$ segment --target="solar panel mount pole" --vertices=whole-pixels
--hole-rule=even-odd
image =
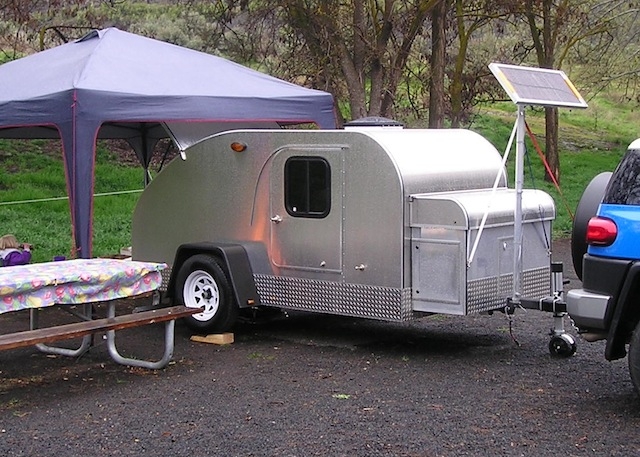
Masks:
[[[524,178],[524,161],[525,147],[524,143],[525,121],[525,105],[521,104],[517,104],[518,110],[517,115],[516,138],[515,188],[516,194],[516,204],[514,218],[514,236],[513,243],[514,255],[513,278],[513,291],[512,300],[515,305],[519,305],[521,297],[522,271],[522,246],[523,238],[522,221],[523,217],[522,212],[522,202]]]
[[[504,64],[494,62],[489,65],[490,70],[518,108],[516,124],[516,166],[515,175],[516,207],[514,211],[514,233],[513,246],[514,252],[513,267],[513,303],[517,305],[521,303],[523,268],[523,214],[522,207],[525,145],[524,147],[525,121],[524,116],[526,106],[536,105],[550,107],[586,108],[587,104],[571,82],[561,70],[527,67]]]

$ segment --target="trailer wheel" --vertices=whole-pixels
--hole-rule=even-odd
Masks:
[[[549,343],[549,350],[552,356],[566,358],[570,357],[574,355],[577,349],[577,345],[574,338],[570,335],[566,333],[561,334],[557,335],[553,335]]]
[[[588,222],[595,215],[604,195],[608,183],[612,174],[611,172],[603,172],[594,177],[585,189],[577,206],[572,228],[571,245],[572,260],[576,274],[581,281],[582,279],[582,273],[583,257],[587,250],[586,235]]]
[[[628,366],[632,382],[637,393],[640,394],[640,323],[638,323],[632,335],[629,346],[628,357]]]
[[[195,308],[202,307],[204,311],[185,318],[185,323],[192,329],[198,332],[223,332],[229,330],[235,322],[238,314],[238,308],[234,301],[228,279],[222,267],[214,257],[203,254],[198,254],[187,259],[179,270],[176,281],[176,301],[182,303],[186,306]]]

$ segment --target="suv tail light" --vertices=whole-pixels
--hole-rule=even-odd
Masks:
[[[601,217],[592,217],[589,221],[587,226],[586,239],[587,244],[597,246],[609,246],[615,241],[618,232],[617,227],[614,221],[610,219]]]

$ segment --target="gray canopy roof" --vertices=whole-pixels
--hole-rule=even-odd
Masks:
[[[218,57],[122,31],[114,27],[90,33],[78,40],[0,66],[0,138],[61,138],[62,142],[75,243],[80,257],[90,257],[92,249],[92,223],[95,143],[97,138],[124,138],[130,143],[146,170],[157,140],[168,135],[162,123],[227,122],[234,127],[243,122],[253,125],[276,125],[314,123],[323,128],[336,128],[332,95],[324,92],[301,87],[250,69]]]

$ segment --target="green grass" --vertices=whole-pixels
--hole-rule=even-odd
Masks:
[[[72,242],[68,200],[59,200],[31,203],[5,204],[9,202],[67,197],[61,151],[57,142],[39,141],[0,140],[0,234],[14,233],[20,240],[34,244],[34,262],[49,261],[56,255],[71,256]],[[638,136],[637,127],[640,123],[640,114],[631,109],[630,104],[602,98],[591,101],[588,110],[560,110],[561,193],[545,180],[543,166],[531,143],[527,140],[528,156],[525,165],[525,187],[542,189],[550,193],[556,202],[557,216],[554,226],[554,237],[562,237],[570,235],[572,221],[568,210],[573,212],[586,185],[598,173],[614,169],[629,143]],[[139,194],[128,194],[96,197],[94,203],[94,229],[93,256],[116,254],[123,247],[131,245],[131,219]],[[120,151],[109,151],[102,145],[97,152],[95,193],[105,193],[142,189],[142,167],[119,165],[116,156]],[[512,103],[503,103],[479,108],[470,128],[484,135],[503,153],[513,126],[516,110]],[[544,113],[538,109],[527,109],[526,120],[538,138],[539,144],[544,147]],[[509,166],[509,183],[513,186],[513,160],[516,152],[511,150]]]
[[[640,118],[629,104],[619,103],[615,104],[606,99],[594,99],[587,110],[559,109],[560,126],[559,131],[560,165],[560,190],[556,189],[553,183],[545,181],[543,163],[529,138],[525,138],[526,151],[525,162],[525,187],[541,189],[547,192],[553,197],[556,204],[557,214],[554,224],[554,238],[571,236],[572,216],[584,189],[594,176],[604,171],[613,171],[629,144],[639,136],[637,127],[640,123]],[[478,116],[474,120],[470,128],[482,134],[493,143],[500,152],[504,154],[516,117],[516,107],[511,103],[501,103],[480,108]],[[528,108],[525,114],[526,120],[537,140],[539,146],[544,149],[544,114],[542,109]],[[510,152],[508,165],[509,183],[513,187],[514,176],[515,144]]]
[[[1,140],[0,148],[0,234],[13,233],[20,240],[34,245],[33,258],[35,262],[48,261],[57,255],[72,256],[72,236],[69,205],[66,195],[65,176],[61,152],[56,153],[57,142],[35,141]],[[94,256],[118,253],[121,247],[130,246],[131,217],[139,194],[123,194],[125,195],[97,196],[94,201]],[[117,165],[109,151],[100,148],[96,160],[95,194],[142,189],[143,168]],[[36,202],[30,200],[46,200]]]

